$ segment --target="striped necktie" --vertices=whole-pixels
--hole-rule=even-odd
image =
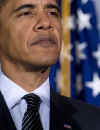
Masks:
[[[41,102],[40,97],[32,93],[30,94],[28,94],[23,97],[23,99],[25,99],[27,103],[27,110],[24,115],[24,117],[22,121],[22,130],[43,130],[40,118],[39,112],[40,102]]]

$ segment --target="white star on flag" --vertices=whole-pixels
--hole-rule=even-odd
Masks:
[[[85,60],[86,58],[86,53],[85,55],[84,50],[87,46],[88,45],[84,42],[80,44],[81,43],[76,42],[76,54],[79,60]]]
[[[63,83],[61,74],[61,70],[59,68],[56,73],[55,79],[55,83],[56,81],[58,91],[62,90],[61,89],[62,83]]]
[[[75,16],[73,15],[74,16],[66,17],[62,20],[63,30],[65,33],[67,29],[75,29],[76,26],[74,20],[75,22]]]
[[[74,2],[72,1],[74,0],[69,0],[70,3]]]
[[[93,96],[96,97],[99,93],[100,95],[100,78],[99,78],[97,73],[94,73],[93,80],[94,81],[90,81],[86,83],[86,86],[92,89],[93,91]]]
[[[97,63],[100,68],[100,46],[99,44],[98,49],[97,51],[93,53],[93,56],[97,59]]]
[[[85,4],[89,1],[87,0],[82,0],[82,3]]]
[[[70,16],[69,19],[68,25],[71,30],[72,28],[72,30],[76,28],[75,20],[75,16],[73,15],[74,16]]]
[[[64,40],[62,43],[62,48],[60,56],[60,59],[61,61],[65,59],[66,58],[71,61],[73,60],[73,57],[71,56],[71,52],[70,52],[72,48],[72,45],[70,44],[68,44],[66,48],[64,45]]]
[[[69,18],[67,16],[63,19],[62,20],[62,25],[64,33],[66,32],[66,31],[69,27]]]
[[[86,14],[82,12],[83,11],[79,9],[78,12],[78,20],[79,30],[81,31],[85,28],[86,28],[90,29],[91,27],[90,21],[91,15],[90,14]]]
[[[76,77],[76,86],[78,94],[81,92],[83,87],[82,86],[82,75],[80,74],[79,73]]]

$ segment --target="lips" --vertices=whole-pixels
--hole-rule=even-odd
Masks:
[[[57,44],[57,39],[53,36],[39,36],[35,38],[34,37],[34,41],[33,39],[30,45],[31,45],[31,46],[40,44],[41,45],[46,45],[44,46],[48,45],[47,46],[51,44],[52,45],[53,44]]]

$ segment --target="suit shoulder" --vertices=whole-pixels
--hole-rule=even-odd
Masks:
[[[93,111],[98,113],[100,117],[100,108],[95,106],[96,105],[88,104],[90,103],[85,103],[85,102],[73,99],[69,98],[69,102],[71,102],[72,106],[78,110],[78,111],[82,111],[81,110],[85,112],[85,111],[88,112],[93,112]]]
[[[72,106],[76,111],[73,116],[73,120],[75,120],[80,127],[81,125],[81,127],[85,129],[83,130],[88,130],[90,128],[92,130],[99,130],[100,128],[100,122],[99,124],[100,120],[100,108],[90,104],[85,103],[81,101],[77,101],[73,99],[69,99],[72,105]]]
[[[90,104],[84,103],[84,102],[73,99],[63,96],[62,96],[58,94],[54,94],[54,98],[56,106],[59,112],[64,117],[64,121],[65,120],[73,125],[71,126],[76,129],[77,127],[77,130],[82,128],[82,130],[99,130],[100,128],[100,108],[94,106]]]
[[[86,103],[82,101],[77,100],[70,98],[57,94],[54,94],[57,96],[55,96],[57,100],[56,100],[60,105],[61,103],[62,109],[64,105],[64,109],[66,109],[66,106],[67,108],[69,103],[71,107],[76,110],[76,111],[90,114],[92,111],[92,115],[97,113],[99,116],[100,118],[100,108],[90,104]]]

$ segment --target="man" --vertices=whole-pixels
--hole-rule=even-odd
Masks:
[[[25,128],[23,128],[23,120],[28,109],[28,105],[26,101],[23,97],[28,94],[33,93],[38,96],[41,100],[39,111],[40,118],[38,117],[40,124],[38,123],[34,130],[42,130],[42,128],[45,130],[71,130],[69,129],[78,130],[100,130],[100,110],[97,108],[67,98],[56,94],[50,88],[49,81],[48,77],[50,68],[51,65],[55,64],[60,52],[61,46],[61,23],[60,12],[56,0],[0,0],[0,52],[1,68],[2,72],[0,78],[0,130],[14,130],[18,129],[19,130],[23,129],[24,130],[32,130],[29,126],[31,121],[26,123]],[[41,129],[36,128],[41,125]],[[30,120],[30,116],[28,120]]]

